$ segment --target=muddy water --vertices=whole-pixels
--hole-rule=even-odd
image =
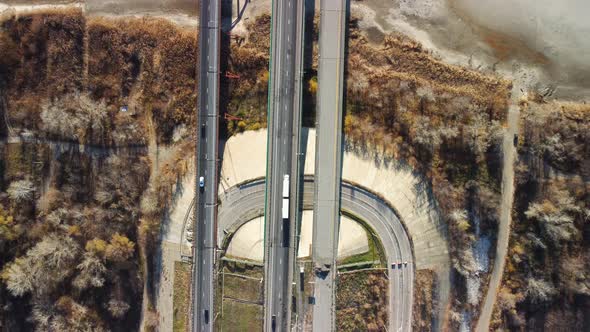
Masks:
[[[28,0],[30,1],[24,0],[2,0],[0,4],[5,4],[10,6],[13,5],[36,5],[57,4],[69,4],[78,3],[81,1],[71,0]]]
[[[371,38],[376,34],[367,29],[372,25],[385,32],[398,31],[419,41],[427,48],[435,52],[443,61],[489,72],[496,71],[520,82],[516,83],[528,89],[556,88],[553,97],[577,100],[588,100],[590,95],[590,63],[586,60],[590,52],[590,39],[584,37],[590,34],[590,21],[584,16],[590,9],[590,3],[586,0],[544,1],[522,0],[484,0],[480,1],[460,0],[365,0],[352,2],[351,9],[365,19],[364,28]]]
[[[0,4],[4,4],[10,6],[21,6],[63,4],[83,4],[88,12],[96,12],[121,15],[138,13],[139,12],[150,12],[173,13],[184,14],[195,17],[198,13],[198,0],[106,0],[2,0]]]

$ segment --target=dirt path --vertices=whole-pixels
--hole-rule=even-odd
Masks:
[[[508,127],[505,133],[503,144],[504,157],[503,164],[501,211],[495,259],[488,289],[476,328],[477,332],[488,332],[491,317],[504,270],[510,235],[511,213],[513,203],[514,189],[514,165],[516,157],[516,151],[513,143],[514,135],[518,133],[519,108],[514,105],[510,107],[508,115]]]

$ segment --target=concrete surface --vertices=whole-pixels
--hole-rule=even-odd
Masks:
[[[437,299],[440,304],[441,312],[447,306],[450,289],[450,260],[446,238],[446,230],[428,185],[421,174],[413,172],[409,166],[400,161],[386,160],[372,154],[362,155],[355,152],[345,151],[343,159],[343,180],[354,182],[380,195],[387,203],[391,205],[407,230],[413,245],[415,269],[431,269],[437,272],[439,281]],[[253,179],[264,177],[265,147],[259,143],[266,137],[265,129],[254,132],[248,132],[231,137],[227,142],[222,165],[223,188],[220,184],[220,198],[231,199],[235,192],[227,189],[240,183]],[[304,172],[308,175],[314,175],[315,159],[315,129],[304,128],[302,136],[308,137]],[[253,200],[235,208],[244,212],[242,216],[227,215],[227,211],[220,210],[220,222],[228,217],[243,223],[261,214]],[[259,189],[254,186],[248,186],[242,189],[253,197]],[[218,234],[220,241],[223,237],[223,228],[220,223]]]
[[[243,224],[233,235],[226,252],[230,256],[263,262],[263,242],[264,230],[262,217],[258,217]],[[340,228],[338,248],[338,259],[346,258],[353,255],[365,253],[369,250],[368,239],[368,235],[362,226],[357,222],[343,215],[340,222],[341,226]],[[312,228],[313,224],[312,211],[306,209],[303,213],[298,254],[298,258],[310,257],[310,247],[312,240]]]
[[[379,236],[384,248],[387,259],[388,275],[390,276],[389,289],[389,322],[389,331],[407,331],[410,327],[413,297],[413,286],[414,272],[413,255],[409,237],[394,211],[379,197],[363,189],[344,183],[342,187],[342,209],[355,215],[365,221]],[[220,240],[237,229],[257,214],[261,215],[264,203],[264,183],[261,179],[244,185],[233,187],[220,197],[219,223],[220,229],[218,235]],[[309,209],[313,207],[313,195],[314,187],[310,177],[306,177],[303,187],[303,209]],[[401,268],[396,264],[408,261],[407,265],[403,264]],[[305,304],[301,312],[305,312]]]
[[[350,181],[370,189],[384,198],[396,211],[411,236],[416,256],[416,269],[430,268],[438,271],[442,268],[448,269],[450,262],[445,235],[445,226],[442,221],[433,198],[430,194],[430,189],[422,176],[412,171],[409,166],[401,162],[376,158],[372,155],[365,156],[349,151],[345,151],[343,161],[343,180]],[[262,143],[266,136],[266,130],[247,132],[233,136],[227,141],[222,164],[222,176],[224,180],[219,190],[221,197],[225,191],[224,189],[251,179],[261,178],[265,176],[265,147]],[[315,130],[305,128],[304,131],[309,139],[307,143],[307,157],[305,161],[305,175],[314,175],[315,135]]]
[[[347,17],[347,0],[321,0],[320,5],[320,16],[317,105],[316,114],[316,142],[314,212],[312,251],[312,260],[315,267],[321,267],[328,270],[327,275],[314,273],[313,293],[315,298],[313,312],[312,331],[335,331],[335,288],[340,206],[340,188],[343,147],[342,124],[344,105],[344,75]]]
[[[293,158],[297,152],[300,123],[300,98],[299,94],[301,83],[298,79],[300,75],[300,62],[302,30],[298,29],[302,26],[303,18],[301,8],[302,0],[281,0],[272,2],[272,12],[268,112],[268,142],[266,164],[265,241],[265,258],[264,331],[287,330],[290,323],[291,299],[291,287],[295,256],[292,236],[295,225],[293,197],[288,200],[288,218],[283,218],[282,211],[284,202],[283,189],[287,190],[291,197],[297,184],[297,158]],[[290,176],[289,188],[283,188],[285,174]]]

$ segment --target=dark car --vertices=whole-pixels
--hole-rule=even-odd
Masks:
[[[515,147],[518,145],[518,136],[516,133],[513,138],[513,143]]]

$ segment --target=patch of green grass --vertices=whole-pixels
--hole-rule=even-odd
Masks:
[[[190,294],[191,266],[188,264],[181,262],[175,262],[174,286],[173,297],[173,332],[183,332],[187,331],[188,317]]]
[[[238,274],[251,277],[258,278],[262,278],[264,275],[264,268],[261,266],[252,265],[243,263],[235,262],[224,262],[223,272],[225,272]]]
[[[230,262],[224,261],[218,278],[217,307],[218,318],[216,322],[216,329],[224,331],[258,331],[262,330],[263,318],[263,283],[261,283],[264,272],[263,267],[234,262]]]
[[[367,234],[368,238],[368,243],[369,249],[367,252],[347,257],[338,262],[338,265],[342,265],[366,262],[380,261],[377,267],[385,266],[386,261],[383,248],[378,237],[368,225],[362,220],[356,216],[352,214],[347,212],[342,213],[359,223],[363,228]]]
[[[237,302],[232,300],[224,300],[223,305],[223,312],[221,318],[221,331],[228,332],[234,331],[238,332],[247,331],[261,331],[263,327],[263,306],[253,304]]]
[[[223,275],[223,287],[224,297],[228,297],[241,300],[258,303],[262,304],[262,284],[260,280],[251,279],[233,275]]]

